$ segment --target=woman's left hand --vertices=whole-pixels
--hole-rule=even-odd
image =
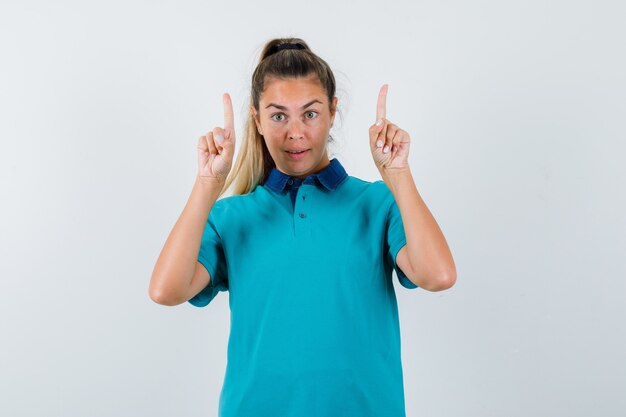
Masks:
[[[388,85],[384,83],[379,92],[376,115],[376,119],[381,125],[374,124],[369,128],[370,146],[375,164],[382,175],[391,174],[395,172],[409,169],[408,158],[410,143],[410,137],[408,133],[386,119],[386,97],[388,89]]]

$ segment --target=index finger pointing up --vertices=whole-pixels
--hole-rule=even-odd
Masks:
[[[386,97],[388,89],[388,84],[383,84],[379,92],[377,106],[376,117],[377,121],[379,119],[386,118]]]
[[[231,132],[234,131],[234,120],[232,102],[229,94],[224,92],[223,96],[224,114],[224,129],[229,129]]]

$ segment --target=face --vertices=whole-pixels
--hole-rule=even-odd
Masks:
[[[269,152],[275,163],[277,169],[288,175],[303,179],[312,174],[319,172],[330,163],[326,148],[330,129],[333,123],[338,98],[334,96],[331,113],[326,93],[316,78],[298,78],[283,80],[268,80],[259,102],[259,113],[251,106],[257,128],[262,135]],[[292,154],[287,151],[306,151],[299,154]]]

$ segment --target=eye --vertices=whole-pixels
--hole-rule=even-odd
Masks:
[[[283,116],[283,117],[285,116],[281,113],[277,113],[271,116],[272,118],[272,120],[277,121],[282,121],[282,118],[281,120],[277,120],[273,117],[278,116]]]
[[[315,116],[314,117],[310,117],[309,119],[313,119],[313,118],[317,117],[317,112],[313,111],[309,111],[304,114],[315,114]]]

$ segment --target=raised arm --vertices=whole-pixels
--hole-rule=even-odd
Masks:
[[[410,142],[410,134],[386,119],[386,100],[388,85],[384,84],[379,92],[376,115],[377,122],[370,127],[370,146],[375,163],[383,179],[392,193],[400,211],[407,242],[405,246],[398,253],[396,259],[399,267],[413,283],[424,289],[431,291],[439,291],[447,289],[456,283],[456,269],[450,249],[445,238],[434,217],[419,194],[413,179],[408,161]]]
[[[223,188],[228,174],[231,168],[235,145],[235,133],[233,123],[234,118],[230,96],[226,93],[223,97],[224,105],[224,128],[217,127],[199,138],[198,149],[198,158],[199,170],[190,196],[180,216],[169,235],[154,267],[149,286],[149,297],[158,304],[171,306],[183,303],[209,284],[210,278],[208,271],[197,261],[204,229],[208,220],[209,213]]]

